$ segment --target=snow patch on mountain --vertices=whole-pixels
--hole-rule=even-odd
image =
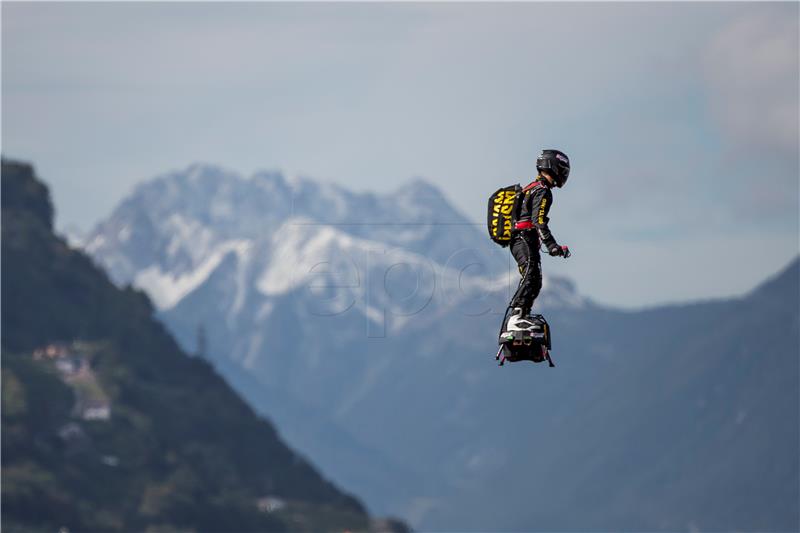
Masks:
[[[135,277],[133,281],[134,286],[140,288],[148,293],[158,309],[163,311],[171,308],[185,296],[206,281],[211,273],[216,269],[228,254],[235,253],[241,260],[247,257],[249,251],[252,246],[252,242],[248,240],[233,240],[224,243],[218,247],[193,270],[178,274],[163,271],[159,265],[153,265],[139,272]],[[240,285],[244,291],[244,284]],[[242,297],[237,293],[237,297]]]
[[[284,293],[303,285],[314,273],[353,272],[350,255],[356,249],[369,249],[371,243],[356,239],[331,227],[314,224],[308,219],[299,217],[290,220],[277,229],[272,240],[273,255],[256,282],[256,287],[263,295],[270,296]]]

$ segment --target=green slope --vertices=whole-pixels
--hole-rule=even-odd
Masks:
[[[53,211],[48,192],[29,165],[2,160],[2,520],[6,531],[53,530],[66,526],[71,531],[193,530],[200,531],[327,530],[366,529],[370,523],[361,503],[324,480],[310,464],[285,446],[270,423],[256,416],[206,362],[186,356],[154,316],[148,297],[133,289],[117,290],[87,256],[68,247],[52,230]],[[73,358],[87,367],[73,375],[57,368],[55,359],[31,356],[36,348],[62,341]],[[81,410],[95,401],[111,407],[109,419],[87,420]]]

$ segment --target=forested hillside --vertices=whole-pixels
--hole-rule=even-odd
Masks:
[[[314,467],[286,446],[270,423],[255,414],[206,362],[186,355],[154,317],[149,299],[138,290],[116,288],[85,254],[73,250],[52,233],[53,211],[47,188],[35,177],[31,165],[2,161],[2,516],[4,530],[131,531],[158,530],[232,531],[369,529],[369,518],[360,502],[326,481]]]

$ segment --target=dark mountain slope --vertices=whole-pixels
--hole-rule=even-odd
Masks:
[[[2,161],[2,353],[3,400],[2,423],[3,525],[10,530],[68,528],[72,530],[144,530],[149,528],[215,531],[258,531],[282,529],[367,529],[369,520],[360,503],[324,480],[306,461],[289,450],[271,425],[257,416],[203,360],[187,357],[155,319],[148,298],[136,290],[118,290],[84,254],[72,250],[52,233],[52,209],[46,187],[37,180],[30,165]],[[72,373],[45,358],[30,357],[35,348],[63,340],[71,354],[57,362],[80,361],[86,367]],[[104,399],[112,414],[108,418],[75,412],[82,396],[91,393]]]
[[[462,515],[478,528],[518,529],[573,530],[636,530],[795,531],[799,528],[800,468],[798,461],[800,311],[798,307],[798,264],[796,260],[780,275],[743,298],[627,313],[610,311],[554,312],[548,315],[557,337],[557,368],[551,371],[533,366],[513,366],[482,390],[480,396],[504,407],[502,421],[482,427],[501,442],[496,459],[499,465],[484,476],[472,478],[457,502],[429,522],[434,529]],[[478,507],[488,487],[499,487],[504,497],[494,513]],[[471,408],[477,418],[489,420],[479,407]],[[525,402],[518,402],[526,385]]]

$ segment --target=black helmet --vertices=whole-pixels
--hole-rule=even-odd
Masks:
[[[561,187],[567,182],[570,171],[570,163],[568,157],[562,151],[548,149],[541,152],[537,159],[536,165],[537,171],[546,170],[551,175],[555,182],[556,186]]]

